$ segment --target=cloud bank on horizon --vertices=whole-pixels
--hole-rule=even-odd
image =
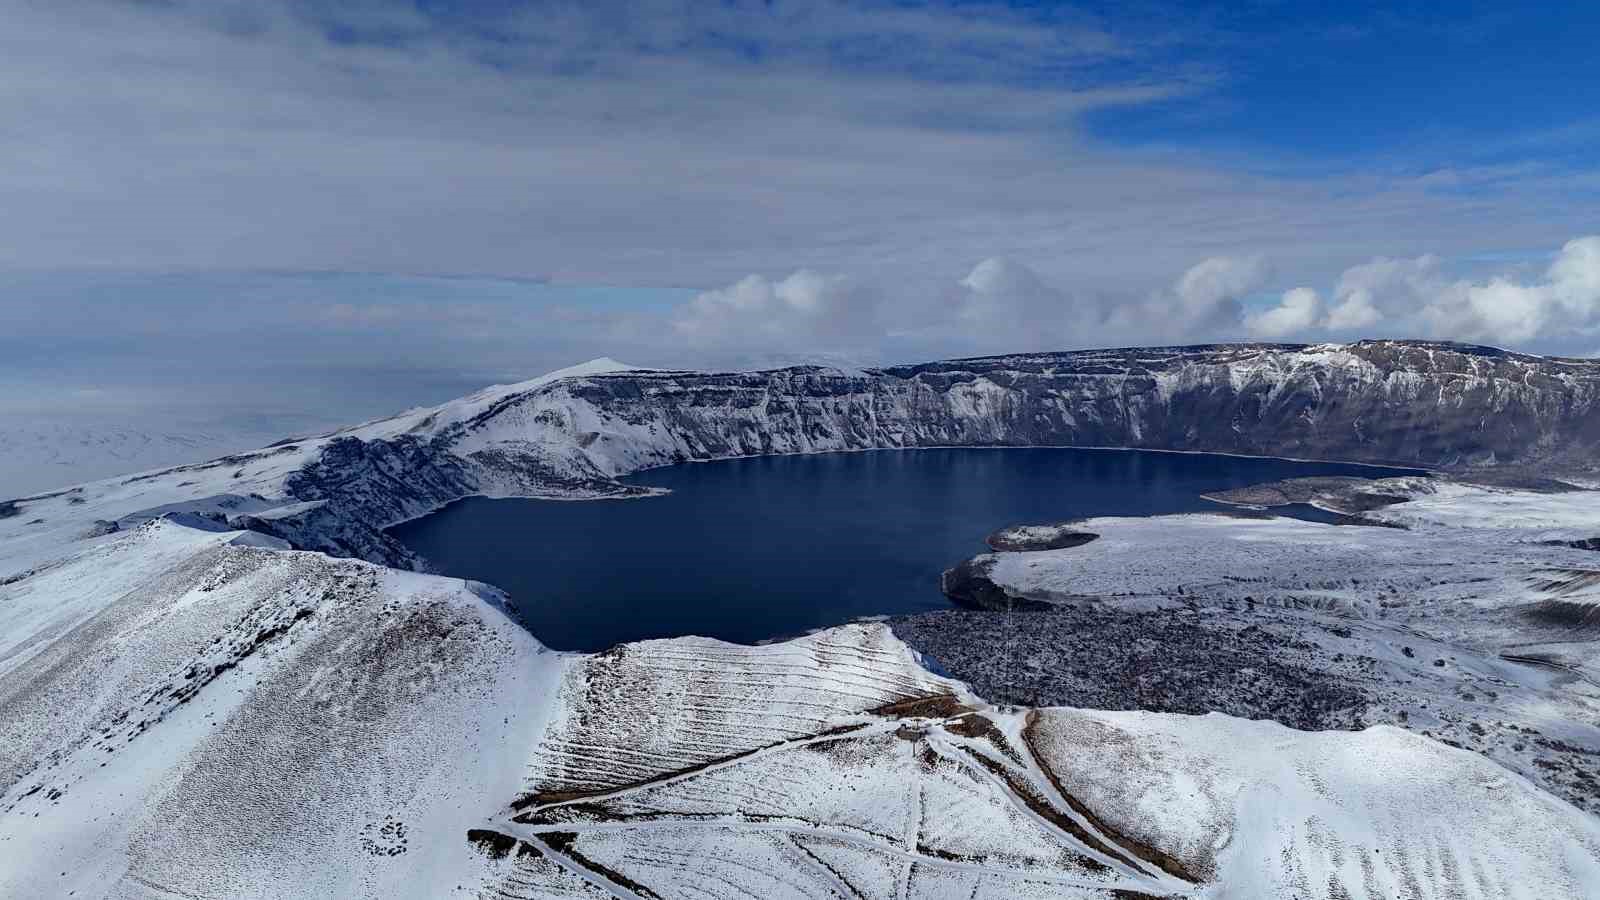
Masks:
[[[661,366],[753,366],[816,358],[866,364],[1018,350],[1219,340],[1320,340],[1386,336],[1462,339],[1562,355],[1600,353],[1600,116],[1590,48],[1600,44],[1600,6],[1535,16],[1479,3],[1398,12],[1381,4],[884,2],[835,0],[588,2],[489,0],[181,0],[0,3],[0,206],[0,416],[147,415],[158,408],[207,428],[378,415],[603,355]]]
[[[895,346],[973,352],[1083,348],[1121,344],[1248,340],[1283,341],[1339,341],[1384,336],[1455,340],[1511,347],[1547,345],[1587,347],[1600,337],[1600,234],[1568,240],[1543,271],[1502,273],[1479,279],[1453,276],[1437,255],[1405,259],[1378,258],[1345,268],[1327,293],[1306,285],[1290,287],[1274,297],[1261,294],[1273,273],[1262,257],[1209,257],[1186,270],[1171,285],[1142,296],[1081,292],[1052,283],[1021,262],[1005,258],[983,259],[961,280],[929,294],[895,297],[892,289],[803,269],[777,281],[753,274],[727,287],[702,293],[679,309],[672,323],[678,336],[709,348],[730,346],[793,351],[820,348],[877,360]]]

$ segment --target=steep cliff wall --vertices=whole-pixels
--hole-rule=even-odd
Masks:
[[[1584,468],[1600,457],[1600,361],[1555,359],[1459,345],[1385,341],[1343,345],[1237,345],[1068,352],[958,360],[850,373],[812,366],[742,374],[638,371],[578,376],[498,389],[335,436],[312,462],[288,477],[285,491],[298,500],[329,499],[338,518],[380,528],[466,495],[600,495],[630,492],[613,477],[659,465],[749,455],[931,446],[1109,446],[1333,459],[1442,468],[1533,466]],[[393,561],[395,557],[370,536],[348,535],[321,548]]]
[[[467,495],[585,497],[640,493],[615,477],[669,463],[747,455],[934,446],[1108,446],[1282,456],[1486,471],[1593,472],[1600,463],[1600,361],[1539,357],[1451,344],[1384,341],[1342,345],[1233,345],[1088,351],[966,359],[855,372],[807,366],[746,374],[636,370],[603,360],[520,384],[493,387],[450,403],[214,462],[85,486],[98,518],[112,522],[135,511],[188,505],[213,513],[217,496],[248,496],[252,510],[226,514],[306,548],[392,564],[416,562],[381,530]],[[20,498],[18,512],[42,498]]]

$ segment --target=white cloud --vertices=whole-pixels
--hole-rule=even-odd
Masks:
[[[1322,303],[1320,296],[1312,288],[1300,287],[1285,292],[1277,306],[1267,310],[1249,315],[1244,320],[1245,330],[1254,337],[1277,339],[1300,334],[1312,328],[1321,313]]]
[[[980,261],[959,283],[976,297],[1014,304],[1020,302],[1025,305],[1048,304],[1059,300],[1061,295],[1053,289],[1046,286],[1034,271],[1022,264],[1008,258],[993,257]]]
[[[1450,339],[1580,353],[1600,330],[1600,237],[1583,237],[1568,241],[1540,278],[1498,276],[1477,280],[1453,278],[1441,257],[1376,258],[1343,270],[1327,298],[1310,285],[1290,288],[1266,309],[1248,310],[1240,301],[1268,285],[1271,269],[1261,256],[1208,257],[1182,271],[1167,288],[1144,293],[1080,289],[1008,256],[983,259],[954,282],[867,280],[802,270],[776,282],[757,275],[696,297],[676,318],[678,333],[703,347],[768,351],[849,352],[859,359],[892,354],[902,359],[981,353],[1246,339],[1311,340],[1385,336]]]
[[[697,345],[721,345],[766,351],[786,349],[837,350],[837,346],[818,346],[841,342],[847,345],[872,337],[879,330],[879,294],[847,277],[802,269],[776,281],[754,273],[725,288],[702,292],[689,301],[673,319],[672,326],[677,335]]]
[[[1261,256],[1243,258],[1213,257],[1194,265],[1181,276],[1173,291],[1185,310],[1195,315],[1209,316],[1219,305],[1238,298],[1260,287],[1269,275],[1268,269]]]
[[[912,313],[914,319],[934,323],[932,330],[944,329],[953,339],[981,343],[984,350],[995,352],[1077,348],[1115,344],[1196,341],[1218,338],[1238,323],[1240,297],[1259,286],[1268,272],[1262,259],[1215,257],[1201,261],[1183,272],[1169,288],[1141,295],[1118,292],[1073,289],[1048,279],[1029,266],[1009,258],[990,258],[979,263],[958,285],[954,296],[955,322],[944,322],[935,310]]]
[[[915,316],[914,321],[920,320],[920,327],[953,330],[952,336],[963,334],[979,337],[992,346],[1002,340],[1020,341],[1019,349],[1037,349],[1040,342],[1056,341],[1061,335],[1084,328],[1095,314],[1065,291],[1048,284],[1031,268],[1009,258],[992,257],[981,261],[947,293],[952,299],[944,309],[933,308]],[[954,313],[953,322],[944,316],[952,309]]]
[[[1168,287],[1145,295],[1073,289],[1010,257],[983,258],[956,282],[869,281],[803,270],[778,281],[751,274],[729,286],[700,294],[678,311],[673,324],[679,335],[707,349],[764,353],[806,351],[909,359],[991,352],[1034,351],[1140,343],[1209,341],[1239,336],[1241,319],[1240,297],[1260,286],[1268,270],[1261,258],[1208,258],[1187,269]]]
[[[1530,279],[1501,274],[1482,280],[1451,278],[1439,257],[1427,255],[1410,259],[1379,258],[1347,269],[1338,281],[1333,309],[1323,324],[1331,331],[1365,328],[1382,321],[1401,333],[1504,345],[1524,345],[1543,340],[1565,341],[1600,330],[1600,236],[1586,236],[1567,241],[1541,277]]]
[[[1547,273],[1556,304],[1572,315],[1586,319],[1600,315],[1600,236],[1588,236],[1568,241]]]
[[[1521,285],[1503,278],[1496,278],[1484,284],[1453,283],[1433,299],[1425,311],[1434,318],[1439,334],[1475,340],[1513,344],[1521,344],[1539,336],[1548,326],[1551,309],[1548,285]]]
[[[1356,289],[1342,296],[1337,304],[1332,307],[1322,324],[1325,329],[1335,332],[1352,332],[1372,327],[1382,320],[1383,316],[1374,305],[1371,293],[1365,289]]]

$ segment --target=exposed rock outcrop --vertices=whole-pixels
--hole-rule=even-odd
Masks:
[[[848,373],[814,366],[741,374],[635,371],[565,378],[458,402],[336,437],[283,484],[292,499],[327,499],[337,520],[319,549],[391,562],[402,561],[384,539],[364,531],[411,518],[465,495],[612,495],[639,492],[614,480],[619,475],[678,462],[752,455],[927,446],[1111,446],[1333,459],[1436,468],[1593,465],[1600,445],[1600,362],[1547,358],[1454,344],[1381,341],[1347,345],[1236,345],[1046,353],[949,361]]]
[[[939,446],[1109,446],[1343,460],[1490,473],[1593,470],[1600,458],[1600,361],[1541,357],[1455,344],[1377,340],[1348,345],[1228,345],[1041,353],[948,361],[847,373],[817,366],[744,373],[700,373],[583,367],[524,383],[491,388],[451,403],[207,463],[143,474],[118,482],[118,498],[135,492],[188,503],[227,493],[256,497],[253,529],[273,507],[323,501],[261,527],[302,547],[394,565],[417,566],[416,558],[382,531],[467,495],[593,497],[644,493],[616,477],[651,467],[736,456]],[[0,503],[0,512],[19,511],[42,497]]]

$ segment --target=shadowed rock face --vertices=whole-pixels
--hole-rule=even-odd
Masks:
[[[1195,715],[1216,711],[1243,718],[1268,718],[1302,730],[1361,728],[1364,714],[1378,692],[1359,671],[1346,672],[1310,636],[1336,626],[1312,618],[1178,608],[1134,611],[1084,605],[1004,614],[966,610],[942,611],[895,618],[890,623],[899,638],[929,655],[991,702],[1035,706],[1070,706],[1095,709],[1137,709]]]
[[[941,577],[941,590],[952,602],[967,609],[989,611],[1047,610],[1054,607],[1051,603],[1012,596],[992,581],[989,576],[994,562],[994,557],[978,557],[966,561],[944,572]]]
[[[1553,541],[1548,543],[1561,546],[1566,546],[1578,549],[1600,551],[1600,537],[1567,541]]]
[[[636,492],[613,477],[653,466],[746,455],[933,446],[1106,446],[1332,459],[1440,468],[1593,468],[1600,453],[1600,361],[1547,358],[1452,344],[1382,341],[1343,345],[1229,345],[1046,353],[949,361],[848,373],[811,366],[750,373],[631,372],[558,380],[507,396],[469,417],[382,440],[337,439],[285,485],[295,500],[329,500],[328,509],[289,538],[299,544],[396,564],[404,553],[368,531],[419,515],[468,494],[597,496]]]
[[[872,370],[854,377],[811,368],[731,375],[639,375],[591,380],[574,394],[635,421],[650,421],[691,438],[691,459],[758,452],[783,445],[782,427],[814,440],[830,437],[845,447],[957,445],[1097,445],[1328,458],[1436,467],[1537,461],[1577,448],[1600,445],[1600,417],[1593,416],[1600,393],[1600,363],[1535,357],[1447,344],[1372,342],[1336,348],[1266,345],[1111,350],[995,357]]]
[[[1021,552],[1066,549],[1084,545],[1097,539],[1099,535],[1079,530],[1070,522],[1052,525],[1012,526],[998,530],[987,537],[985,543],[995,552]]]
[[[1295,504],[1315,504],[1350,515],[1358,514],[1404,502],[1410,498],[1404,495],[1375,492],[1370,479],[1342,476],[1315,476],[1298,478],[1205,494],[1206,498],[1225,504],[1267,508]]]

